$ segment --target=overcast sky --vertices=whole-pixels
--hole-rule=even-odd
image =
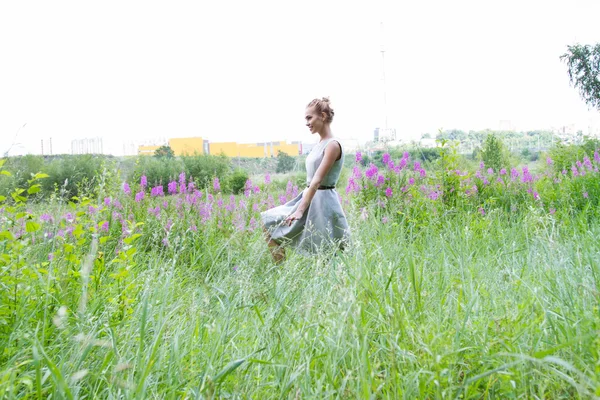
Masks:
[[[103,136],[105,151],[120,155],[125,141],[170,137],[200,136],[212,141],[251,142],[280,139],[314,141],[304,123],[304,107],[313,97],[330,96],[336,115],[332,126],[337,137],[362,141],[371,140],[374,127],[384,125],[381,49],[384,40],[388,126],[396,128],[401,138],[412,139],[439,129],[498,129],[500,120],[509,120],[519,129],[539,129],[575,124],[585,131],[590,124],[600,125],[599,111],[590,111],[569,83],[565,64],[558,59],[570,43],[600,43],[600,0],[538,1],[533,0],[473,1],[462,0],[366,2],[336,1],[122,1],[5,1],[0,4],[0,153],[13,146],[11,154],[40,153],[40,140],[52,137],[54,153],[70,152],[71,139]]]

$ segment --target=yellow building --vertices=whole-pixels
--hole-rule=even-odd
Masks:
[[[154,145],[142,145],[138,146],[138,155],[150,156],[154,155],[156,150],[162,146]]]
[[[298,156],[301,152],[301,144],[298,142],[287,143],[284,141],[277,142],[249,143],[242,144],[235,142],[210,142],[200,137],[191,137],[189,138],[173,138],[169,139],[169,145],[176,156],[192,155],[197,154],[205,154],[218,155],[223,154],[229,157],[238,157],[259,158],[276,157],[280,151],[286,153],[291,156]],[[138,147],[138,155],[152,155],[161,146],[151,146],[146,145]]]
[[[201,154],[205,154],[205,145],[209,142],[204,140],[200,137],[191,137],[189,138],[173,138],[169,139],[169,145],[173,151],[176,156],[188,155]]]
[[[214,155],[218,155],[222,153],[229,157],[252,157],[257,158],[276,157],[279,151],[284,152],[291,156],[296,156],[300,154],[300,143],[297,142],[289,144],[284,141],[282,142],[271,142],[248,144],[239,144],[236,142],[211,142],[209,145],[209,154]]]

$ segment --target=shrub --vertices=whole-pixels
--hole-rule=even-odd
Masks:
[[[212,185],[212,181],[214,177],[218,177],[221,182],[225,183],[231,171],[231,162],[229,158],[223,155],[216,156],[203,154],[204,155],[197,155],[181,157],[186,175],[194,179],[197,187],[208,187]]]
[[[238,168],[235,172],[228,177],[228,183],[227,187],[235,194],[238,194],[244,191],[245,186],[247,181],[249,177],[248,173],[244,170]]]
[[[294,158],[286,153],[281,151],[279,151],[277,157],[277,163],[276,172],[279,173],[283,173],[291,171],[295,166],[296,162]]]
[[[141,156],[136,160],[136,164],[133,177],[135,182],[139,182],[142,175],[146,175],[148,186],[166,185],[173,180],[177,180],[180,173],[185,169],[181,159],[164,157],[160,158],[154,157]]]

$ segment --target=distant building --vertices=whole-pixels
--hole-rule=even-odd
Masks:
[[[71,154],[103,154],[103,141],[101,137],[97,137],[93,138],[88,138],[73,140],[71,142]],[[50,154],[52,154],[51,145],[50,141]],[[42,154],[44,154],[43,143],[42,145]]]
[[[200,154],[207,154],[216,155],[223,154],[229,157],[244,157],[261,158],[276,157],[280,151],[292,156],[296,156],[302,153],[302,144],[298,142],[287,143],[286,141],[274,142],[252,143],[247,144],[234,142],[210,142],[200,137],[191,137],[187,138],[172,138],[168,140],[168,144],[171,148],[176,156]],[[138,146],[138,155],[153,155],[156,149],[160,147],[159,145],[144,144]]]

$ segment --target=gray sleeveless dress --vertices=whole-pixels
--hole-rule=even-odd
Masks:
[[[317,190],[309,206],[305,211],[301,219],[295,221],[288,227],[284,221],[291,214],[296,211],[302,200],[306,188],[301,194],[284,204],[261,213],[262,222],[274,241],[281,245],[290,246],[305,254],[315,253],[333,245],[344,247],[349,241],[349,230],[347,220],[335,189]],[[314,146],[306,159],[307,185],[311,182],[315,173],[323,160],[325,147],[333,140],[341,144],[337,139],[326,139]],[[342,147],[341,158],[335,162],[321,183],[321,186],[336,186],[343,165],[345,153]]]

